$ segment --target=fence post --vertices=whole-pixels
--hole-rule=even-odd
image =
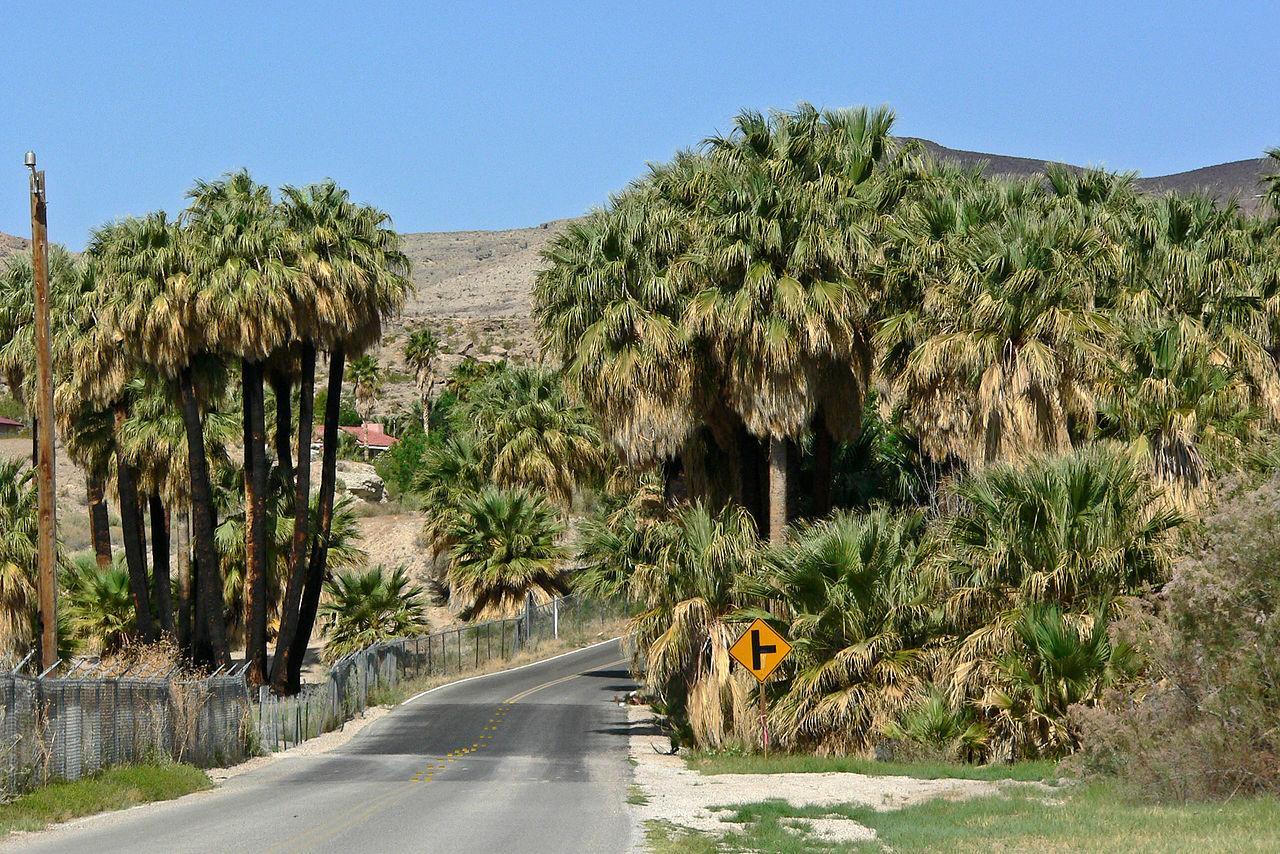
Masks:
[[[533,637],[532,633],[533,625],[533,616],[534,600],[532,592],[527,593],[525,613],[526,633],[527,638],[532,641]]]
[[[558,597],[552,600],[553,610],[553,638],[558,640],[559,636],[559,630],[558,626],[559,620],[559,603],[560,599]]]

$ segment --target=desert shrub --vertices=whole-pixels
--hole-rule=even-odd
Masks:
[[[1234,490],[1208,518],[1192,552],[1175,566],[1173,577],[1153,603],[1151,613],[1133,618],[1128,629],[1146,651],[1151,667],[1147,677],[1123,691],[1111,691],[1099,707],[1073,710],[1086,742],[1079,760],[1086,771],[1117,773],[1149,797],[1177,800],[1229,797],[1238,794],[1280,792],[1280,574],[1275,570],[1280,563],[1280,481],[1280,477],[1255,488]]]
[[[398,435],[400,440],[376,459],[375,468],[394,498],[399,498],[412,491],[415,477],[428,444],[428,439],[420,424],[409,423],[404,431],[392,435]]]

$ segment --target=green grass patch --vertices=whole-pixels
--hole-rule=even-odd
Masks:
[[[726,832],[719,840],[681,828],[651,822],[647,831],[653,850],[667,854],[701,854],[720,850],[772,852],[945,852],[954,853],[1001,851],[1078,852],[1111,851],[1142,852],[1259,852],[1280,850],[1280,798],[1239,799],[1221,803],[1154,805],[1133,801],[1114,783],[1095,783],[1052,790],[1010,786],[1000,795],[957,801],[939,799],[899,810],[882,812],[855,806],[797,808],[779,800],[732,806],[726,819]],[[875,841],[840,843],[826,842],[806,834],[800,819],[843,816],[877,831]]]
[[[633,805],[645,805],[649,803],[649,798],[639,786],[631,784],[628,789],[627,803]]]
[[[646,827],[646,841],[652,854],[715,854],[718,850],[717,844],[708,836],[679,828],[665,823],[650,821]]]
[[[996,850],[1174,852],[1239,852],[1280,850],[1280,800],[1273,798],[1243,798],[1227,802],[1180,805],[1154,805],[1135,802],[1114,784],[1098,783],[1073,787],[1059,794],[1030,791],[1009,791],[1006,795],[953,802],[937,800],[892,812],[877,813],[869,809],[854,810],[850,817],[877,830],[878,846],[864,846],[864,850],[976,852]]]
[[[1009,780],[1040,782],[1053,782],[1057,780],[1056,761],[1033,761],[1010,764],[975,765],[943,762],[885,762],[854,757],[826,757],[796,754],[778,754],[765,757],[757,755],[716,754],[695,752],[685,757],[688,767],[707,775],[741,773],[757,774],[846,772],[875,776],[906,776],[921,779],[966,779],[990,781]]]
[[[15,831],[35,831],[54,823],[103,812],[121,809],[144,803],[172,799],[189,793],[211,788],[212,784],[205,772],[193,766],[174,763],[117,766],[93,776],[72,782],[55,782],[24,794],[0,807],[0,836]]]

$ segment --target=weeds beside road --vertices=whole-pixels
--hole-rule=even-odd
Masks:
[[[212,784],[205,772],[190,765],[175,763],[160,763],[116,766],[90,777],[71,782],[56,782],[36,789],[0,806],[0,838],[16,831],[38,831],[52,824],[99,813],[122,809],[149,802],[167,800],[211,788]]]

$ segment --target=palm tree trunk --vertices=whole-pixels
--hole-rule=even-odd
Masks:
[[[245,360],[242,364],[244,432],[244,483],[246,524],[246,560],[244,590],[244,603],[246,638],[246,659],[249,664],[246,675],[250,685],[260,685],[266,680],[266,505],[267,477],[265,421],[265,402],[262,363]]]
[[[105,486],[103,478],[99,472],[89,472],[87,479],[87,496],[91,534],[97,566],[101,568],[109,567],[112,560],[112,548],[108,507],[105,494]]]
[[[154,493],[148,497],[150,516],[153,563],[152,582],[153,602],[161,633],[172,636],[175,630],[172,602],[170,572],[171,549],[170,520],[169,514],[160,496]]]
[[[198,621],[193,634],[193,658],[198,663],[224,667],[230,664],[225,625],[221,575],[214,538],[214,512],[201,416],[191,369],[188,365],[179,375],[179,395],[188,446],[195,553],[195,574]]]
[[[832,490],[834,439],[820,418],[814,426],[814,477],[812,497],[812,513],[814,517],[823,517],[829,514],[832,508]]]
[[[134,606],[137,633],[146,642],[153,642],[156,638],[148,593],[146,558],[142,535],[139,497],[136,480],[136,471],[117,449],[117,481],[125,555],[129,579],[130,597]],[[114,413],[116,429],[119,430],[126,417],[124,406],[116,406]]]
[[[178,594],[176,628],[179,647],[184,653],[190,655],[192,641],[193,601],[192,567],[190,557],[190,530],[189,511],[185,508],[178,508],[174,526],[175,532],[178,580]]]
[[[331,529],[336,481],[336,459],[338,439],[338,428],[345,357],[344,349],[336,347],[331,353],[324,425],[322,467],[319,501],[319,528],[313,539],[306,581],[300,605],[297,629],[292,640],[288,663],[287,690],[295,694],[300,688],[301,669],[314,625],[326,571],[328,542]]]
[[[303,345],[301,357],[301,381],[297,439],[298,455],[294,485],[294,523],[286,586],[281,604],[280,625],[270,678],[273,690],[282,694],[288,687],[291,646],[298,627],[299,613],[307,567],[306,563],[310,498],[310,474],[316,350],[313,344],[308,342]]]
[[[770,543],[779,543],[784,540],[787,521],[787,504],[788,490],[787,439],[778,437],[769,437],[769,480],[768,501],[769,523],[768,533]]]
[[[274,371],[269,378],[275,399],[276,417],[276,427],[274,435],[274,442],[277,465],[288,490],[292,490],[294,473],[292,461],[291,436],[292,430],[292,381],[287,375]]]

